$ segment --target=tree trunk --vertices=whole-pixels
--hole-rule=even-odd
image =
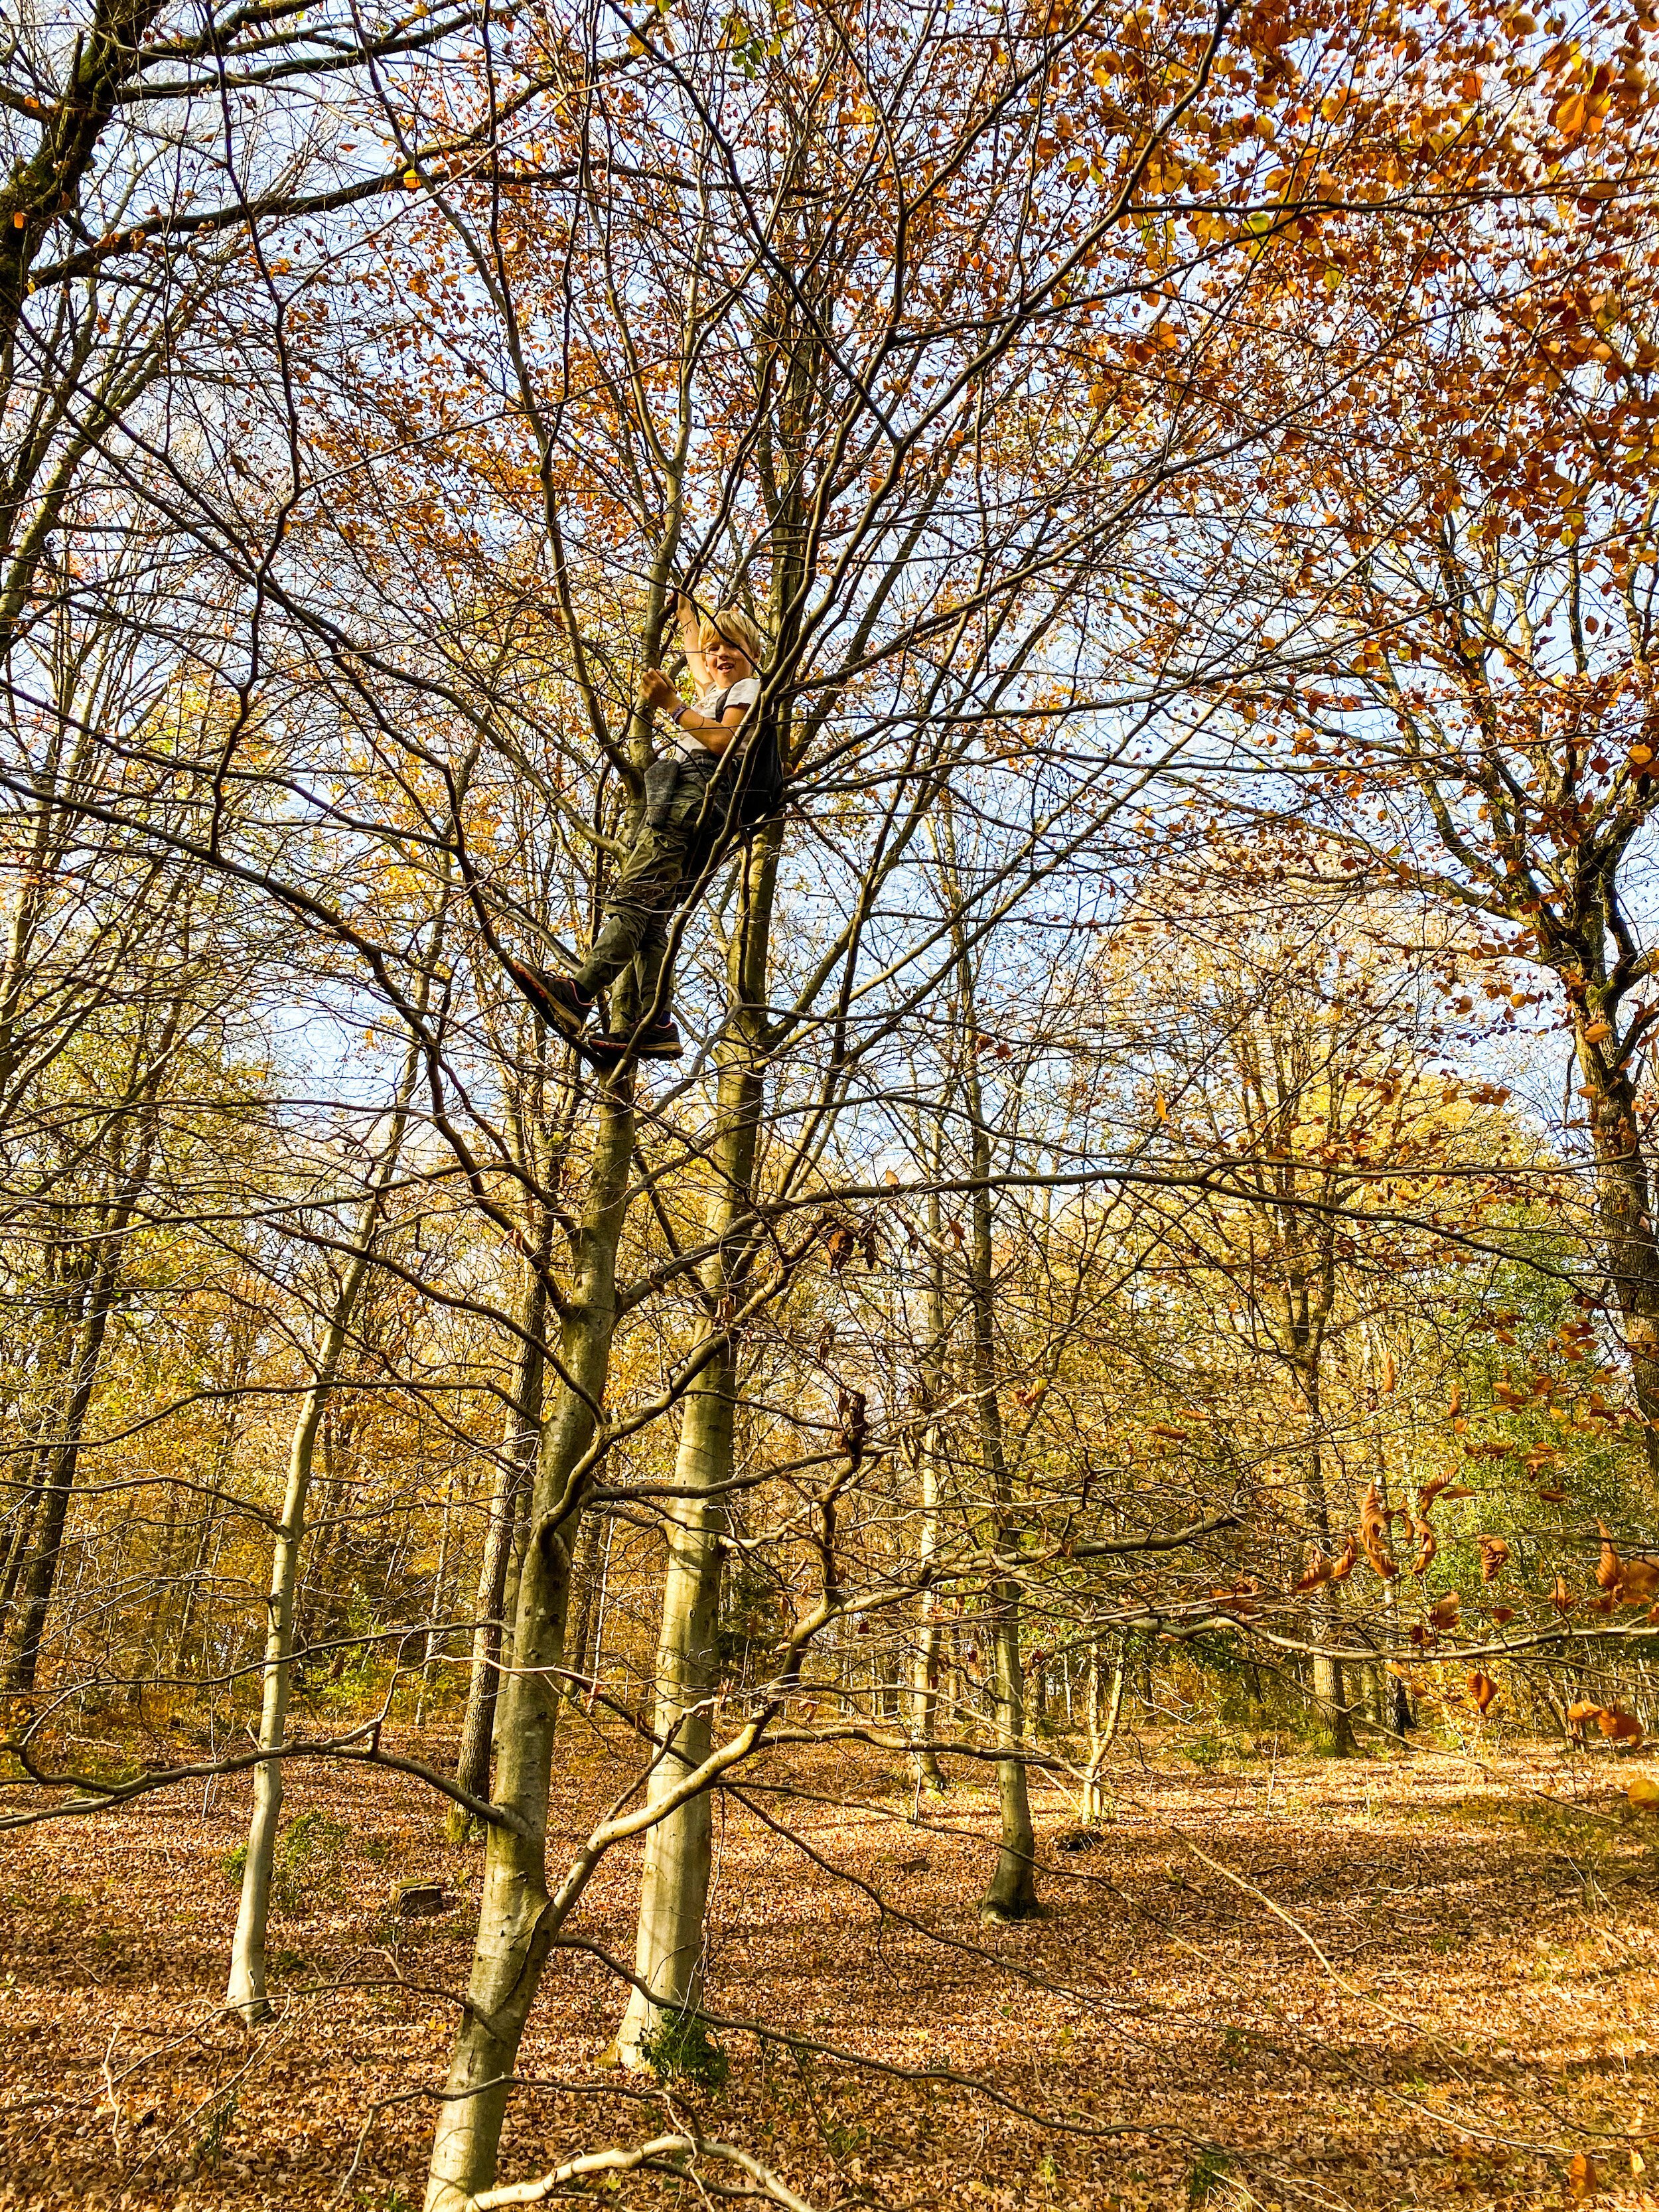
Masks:
[[[502,2118],[521,2036],[553,1936],[546,1883],[546,1831],[554,1743],[575,1532],[592,1471],[584,1468],[606,1383],[616,1316],[616,1256],[625,1216],[634,1141],[631,1077],[625,1073],[606,1082],[599,1093],[589,1190],[576,1244],[574,1281],[560,1320],[559,1363],[562,1376],[544,1425],[513,1620],[514,1671],[503,1678],[497,1701],[495,1801],[514,1820],[489,1827],[471,1973],[434,2136],[425,2201],[428,2212],[456,2212],[493,2178]]]
[[[448,1595],[449,1566],[454,1515],[455,1471],[452,1463],[446,1487],[439,1545],[414,1723],[417,1732],[425,1726],[427,1707],[435,1685],[439,1662],[448,1640],[450,1622],[453,1619]]]
[[[349,1261],[332,1303],[312,1385],[305,1395],[291,1437],[282,1514],[275,1532],[265,1632],[258,1748],[264,1753],[283,1748],[292,1686],[295,1603],[316,1438],[332,1391],[355,1310],[367,1277],[385,1197],[396,1170],[419,1061],[411,1048],[384,1152],[356,1222]],[[283,1760],[273,1757],[255,1764],[252,1778],[252,1805],[227,1990],[226,2007],[250,2023],[269,2018],[265,1966],[270,1888],[283,1796]]]
[[[1085,1699],[1088,1718],[1090,1760],[1084,1792],[1084,1819],[1097,1821],[1105,1815],[1105,1795],[1100,1772],[1107,1752],[1115,1737],[1120,1725],[1126,1670],[1125,1648],[1120,1639],[1109,1690],[1103,1681],[1101,1667],[1102,1641],[1096,1636],[1088,1646]]]
[[[668,1550],[656,1669],[655,1727],[658,1742],[667,1745],[652,1773],[648,1802],[657,1802],[707,1757],[711,1744],[722,1507],[708,1498],[694,1496],[671,1500],[665,1518]],[[695,2008],[698,1999],[712,1835],[712,1801],[707,1792],[690,1799],[648,1832],[646,1839],[635,1948],[635,1974],[649,1993],[633,1990],[616,2040],[615,2055],[627,2067],[644,2065],[650,2040]],[[723,1354],[712,1361],[687,1401],[675,1475],[676,1486],[702,1492],[730,1476],[734,1415],[732,1363]]]
[[[670,1501],[665,1517],[668,1553],[656,1668],[655,1734],[662,1751],[648,1785],[648,1803],[659,1803],[709,1753],[717,1671],[716,1637],[724,1486],[733,1478],[737,1357],[729,1337],[724,1337],[687,1395],[676,1467],[676,1488],[690,1493]],[[700,1277],[708,1310],[717,1316],[742,1297],[748,1272],[755,1156],[763,1102],[770,927],[780,840],[775,826],[753,840],[740,877],[739,912],[730,947],[727,1018],[722,1039],[706,1236],[713,1252]],[[617,2057],[629,2068],[643,2065],[651,2040],[697,2003],[710,1863],[713,1803],[706,1792],[688,1800],[647,1832],[635,1948],[636,1979],[616,2041]]]
[[[999,1759],[996,1769],[1000,1828],[999,1858],[980,1909],[981,1918],[996,1923],[1029,1920],[1040,1911],[1035,1881],[1035,1838],[1024,1758],[1025,1721],[1019,1640],[1019,1584],[1016,1578],[994,1572],[988,1591],[990,1654],[989,1683]],[[972,1232],[969,1249],[969,1292],[973,1326],[974,1384],[981,1462],[992,1504],[988,1532],[993,1559],[1006,1559],[1017,1538],[997,1385],[991,1192],[991,1146],[973,1039],[971,983],[965,956],[958,963],[963,979],[963,1030],[966,1085],[972,1134]]]
[[[1596,1170],[1597,1216],[1609,1275],[1623,1320],[1637,1401],[1645,1422],[1644,1438],[1650,1468],[1659,1469],[1659,1239],[1656,1236],[1648,1170],[1638,1136],[1635,1090],[1623,1062],[1610,1063],[1613,1045],[1592,1042],[1583,1034],[1591,1019],[1580,995],[1576,1024],[1577,1060],[1584,1081]]]
[[[924,1577],[912,1672],[910,1729],[919,1747],[915,1758],[917,1789],[941,1796],[947,1787],[933,1743],[937,1725],[942,1627],[939,1617],[940,1595],[927,1573],[939,1551],[940,1438],[936,1409],[943,1393],[945,1322],[941,1206],[936,1180],[927,1200],[930,1254],[922,1378],[929,1417],[922,1436],[918,1466],[920,1519],[917,1549],[918,1571]]]
[[[41,1486],[39,1533],[23,1583],[17,1646],[7,1686],[27,1695],[34,1689],[40,1651],[58,1574],[83,1431],[96,1382],[109,1318],[117,1297],[127,1235],[153,1161],[157,1136],[155,1102],[182,1007],[176,1001],[167,1022],[154,1075],[146,1091],[136,1158],[131,1172],[121,1177],[118,1193],[100,1226],[100,1249],[89,1280],[60,1434],[51,1450],[46,1479]]]
[[[1327,1648],[1339,1632],[1339,1609],[1334,1590],[1328,1585],[1315,1592],[1310,1602],[1310,1623],[1316,1646],[1311,1655],[1311,1683],[1316,1728],[1321,1750],[1330,1757],[1350,1757],[1356,1748],[1345,1692],[1342,1665]],[[1321,1551],[1331,1549],[1331,1528],[1320,1439],[1320,1424],[1322,1418],[1319,1368],[1323,1329],[1309,1330],[1306,1324],[1304,1282],[1302,1327],[1295,1339],[1296,1376],[1310,1432],[1305,1452],[1305,1512]]]
[[[540,1248],[541,1262],[528,1268],[518,1317],[521,1332],[515,1355],[507,1430],[493,1487],[476,1595],[471,1668],[456,1771],[456,1780],[478,1799],[489,1798],[490,1753],[498,1700],[505,1607],[520,1493],[529,1486],[541,1421],[544,1364],[542,1339],[546,1322],[545,1245]],[[446,1817],[453,1838],[466,1834],[471,1824],[464,1808],[453,1805]]]
[[[600,1515],[591,1510],[583,1516],[573,1568],[573,1601],[577,1609],[574,1631],[569,1641],[566,1694],[573,1701],[591,1697],[594,1684],[592,1660],[600,1593],[603,1561],[600,1540]],[[615,1524],[611,1518],[606,1523],[607,1543]]]
[[[283,1745],[290,1692],[293,1610],[314,1443],[327,1395],[326,1382],[343,1345],[349,1310],[343,1292],[336,1305],[317,1379],[304,1401],[291,1439],[282,1516],[276,1527],[269,1597],[258,1747],[267,1752]],[[226,2007],[252,2023],[269,2018],[271,2009],[265,1991],[265,1955],[271,1881],[283,1795],[281,1759],[260,1761],[253,1769],[252,1803],[227,1990]],[[362,1279],[355,1261],[346,1278],[355,1294]]]

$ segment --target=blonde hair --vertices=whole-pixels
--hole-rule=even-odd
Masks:
[[[721,641],[741,650],[757,670],[764,660],[770,645],[767,635],[746,613],[736,607],[721,607],[700,621],[697,635],[698,649],[706,653]]]

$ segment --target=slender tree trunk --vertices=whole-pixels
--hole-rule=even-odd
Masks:
[[[100,1244],[88,1286],[60,1434],[51,1448],[46,1479],[42,1486],[39,1532],[23,1584],[18,1641],[8,1686],[12,1691],[29,1694],[35,1686],[39,1659],[58,1574],[83,1431],[94,1390],[109,1320],[118,1293],[125,1245],[136,1208],[149,1174],[157,1140],[156,1100],[182,1012],[182,1001],[175,1001],[168,1014],[152,1076],[145,1090],[135,1160],[131,1172],[120,1176],[118,1192],[100,1225]]]
[[[396,1170],[418,1063],[411,1048],[385,1151],[356,1223],[350,1256],[332,1303],[312,1385],[304,1398],[291,1436],[283,1507],[275,1534],[267,1606],[258,1747],[263,1752],[281,1752],[292,1688],[295,1605],[316,1440],[335,1382],[353,1316],[368,1271],[385,1195]],[[270,1889],[283,1797],[283,1760],[262,1759],[253,1767],[252,1810],[226,1998],[227,2008],[251,2023],[269,2017],[265,1967]]]
[[[544,1240],[538,1242],[538,1262],[526,1270],[518,1321],[521,1332],[515,1353],[506,1436],[493,1486],[476,1595],[471,1668],[457,1764],[457,1781],[479,1799],[489,1798],[490,1753],[497,1705],[507,1589],[521,1495],[530,1487],[541,1425],[544,1364],[542,1341],[547,1315],[545,1264],[548,1252]],[[469,1815],[457,1805],[446,1814],[451,1834],[457,1838],[470,1830]]]
[[[1650,1469],[1659,1473],[1659,1233],[1656,1233],[1648,1167],[1638,1135],[1636,1091],[1624,1062],[1612,1062],[1613,1043],[1592,1041],[1585,1035],[1593,1018],[1580,990],[1574,1006],[1577,1060],[1587,1092],[1591,1136],[1595,1161],[1597,1216],[1608,1271],[1621,1313],[1638,1405],[1644,1419],[1644,1440]]]
[[[712,1739],[724,1486],[732,1479],[738,1362],[730,1338],[723,1337],[686,1398],[674,1480],[684,1495],[670,1501],[665,1517],[668,1556],[657,1656],[655,1729],[661,1753],[648,1786],[648,1802],[659,1803],[708,1756]],[[722,1038],[706,1236],[713,1254],[701,1273],[704,1297],[716,1316],[743,1294],[752,1218],[752,1181],[763,1092],[766,991],[779,837],[775,827],[753,840],[740,877],[738,916],[730,948],[727,1019]],[[677,1808],[647,1833],[635,1949],[636,1979],[615,2043],[623,2065],[640,2067],[652,2039],[698,2002],[710,1861],[713,1803],[706,1792]]]
[[[497,1706],[495,1801],[512,1818],[489,1827],[472,1968],[434,2136],[425,2201],[429,2212],[457,2212],[493,2178],[501,2123],[522,2032],[555,1935],[546,1883],[546,1833],[554,1746],[574,1538],[588,1479],[581,1470],[594,1435],[594,1413],[605,1389],[616,1314],[616,1256],[625,1216],[634,1138],[630,1076],[609,1080],[599,1093],[588,1195],[576,1241],[575,1278],[561,1317],[558,1363],[563,1374],[544,1425],[514,1616],[513,1671],[502,1679]]]
[[[659,1741],[668,1744],[652,1774],[649,1801],[655,1803],[707,1757],[712,1740],[722,1505],[705,1494],[672,1500],[665,1516],[668,1553],[656,1668],[655,1726]],[[635,1972],[650,1993],[633,1990],[616,2041],[616,2055],[627,2067],[642,2066],[651,2039],[696,2006],[699,1990],[712,1837],[712,1801],[706,1792],[681,1805],[647,1834],[635,1944]],[[675,1475],[676,1486],[705,1493],[730,1475],[735,1375],[728,1354],[714,1358],[687,1400]]]
[[[291,1437],[283,1504],[273,1547],[258,1742],[262,1751],[278,1750],[283,1744],[290,1693],[293,1607],[316,1433],[354,1300],[337,1299],[317,1375]],[[227,1991],[227,2007],[251,2023],[268,2017],[271,2009],[265,1991],[265,1954],[272,1873],[283,1796],[282,1761],[271,1759],[253,1767],[252,1804]],[[358,1273],[355,1261],[346,1282]]]
[[[1300,1307],[1292,1326],[1293,1372],[1310,1429],[1304,1456],[1305,1514],[1322,1552],[1331,1549],[1331,1528],[1321,1441],[1322,1413],[1320,1366],[1322,1341],[1322,1316],[1310,1321],[1308,1283],[1304,1277],[1300,1282]],[[1315,1647],[1311,1656],[1311,1681],[1316,1726],[1322,1751],[1330,1757],[1352,1756],[1355,1745],[1345,1692],[1342,1666],[1328,1648],[1339,1634],[1340,1610],[1334,1591],[1328,1585],[1314,1593],[1309,1609]]]
[[[455,1470],[452,1464],[446,1487],[428,1626],[424,1639],[424,1651],[415,1718],[416,1730],[424,1727],[427,1708],[437,1676],[438,1664],[448,1638],[448,1623],[453,1617],[447,1594],[451,1546],[454,1514]]]
[[[1105,1814],[1105,1796],[1101,1771],[1105,1755],[1115,1738],[1120,1725],[1126,1673],[1126,1652],[1120,1638],[1109,1688],[1101,1676],[1102,1640],[1097,1637],[1091,1639],[1088,1649],[1085,1698],[1088,1717],[1090,1760],[1084,1796],[1084,1818],[1097,1821]]]
[[[605,1635],[608,1616],[610,1571],[618,1523],[613,1515],[608,1519],[599,1565],[591,1629],[591,1639],[585,1638],[581,1668],[590,1685],[586,1708],[591,1712],[605,1680]]]
[[[999,1759],[996,1768],[1001,1843],[995,1869],[980,1909],[983,1919],[1012,1923],[1035,1917],[1040,1910],[1035,1882],[1035,1836],[1024,1759],[1025,1720],[1019,1638],[1019,1584],[1013,1577],[994,1572],[988,1591],[991,1696]],[[972,1232],[969,1243],[969,1293],[973,1327],[974,1382],[981,1462],[990,1495],[989,1546],[994,1559],[1007,1559],[1017,1537],[997,1384],[991,1192],[991,1146],[973,1040],[975,1024],[966,956],[958,963],[963,978],[963,1029],[966,1087],[972,1134]]]
[[[943,1393],[945,1352],[945,1316],[941,1208],[936,1178],[927,1197],[929,1264],[922,1382],[927,1396],[927,1421],[922,1435],[918,1465],[920,1519],[917,1549],[918,1571],[925,1577],[919,1605],[918,1632],[913,1657],[910,1711],[910,1730],[920,1747],[915,1755],[917,1790],[943,1796],[947,1785],[933,1742],[937,1729],[942,1626],[939,1616],[940,1595],[928,1571],[939,1552],[940,1440],[937,1409]]]
[[[8,1626],[23,1569],[30,1556],[32,1539],[40,1501],[45,1493],[50,1464],[49,1455],[39,1451],[16,1506],[9,1540],[3,1571],[0,1573],[0,1636]]]
[[[592,1693],[592,1659],[600,1592],[604,1554],[600,1537],[601,1515],[591,1510],[583,1516],[573,1568],[573,1596],[577,1613],[568,1654],[567,1694],[573,1701]],[[606,1545],[615,1520],[610,1520],[606,1528]]]
[[[234,1399],[227,1411],[225,1427],[218,1449],[217,1462],[210,1491],[193,1545],[180,1602],[179,1624],[173,1639],[173,1674],[181,1679],[187,1671],[201,1587],[216,1535],[219,1528],[222,1492],[230,1474],[237,1431],[237,1411]],[[239,1385],[246,1379],[246,1363],[239,1363],[235,1376]]]

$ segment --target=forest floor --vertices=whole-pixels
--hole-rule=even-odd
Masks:
[[[841,1749],[769,1762],[719,1811],[708,2005],[773,2033],[720,2029],[731,2070],[720,2088],[640,2086],[601,2063],[618,2013],[615,1981],[591,1953],[556,1953],[526,2040],[500,2179],[523,2180],[580,2152],[662,2132],[665,2106],[766,2161],[816,2206],[1088,2208],[1454,2205],[1659,2205],[1659,1816],[1633,1813],[1623,1793],[1653,1763],[1516,1744],[1322,1764],[1262,1741],[1191,1759],[1148,1740],[1124,1742],[1111,1770],[1112,1814],[1087,1852],[1056,1853],[1076,1808],[1048,1788],[1037,1793],[1044,1919],[986,1934],[975,1911],[990,1866],[994,1807],[981,1781],[963,1780],[915,1827],[898,1761]],[[272,1931],[275,2021],[249,2033],[219,2010],[237,1893],[226,1863],[245,1831],[246,1781],[222,1782],[98,1820],[55,1822],[0,1836],[0,2205],[400,2212],[416,2206],[457,1999],[465,1978],[482,1849],[449,1844],[432,1796],[396,1775],[290,1768],[283,1902]],[[606,1860],[573,1929],[616,1956],[629,1952],[637,1860]],[[622,1769],[572,1727],[558,1818],[565,1841],[615,1792]],[[429,1920],[391,1917],[389,1884],[415,1875],[443,1882],[454,1908]],[[603,2200],[623,2208],[697,2201],[675,2183],[634,2176]]]

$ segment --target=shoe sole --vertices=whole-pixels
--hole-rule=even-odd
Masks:
[[[535,971],[516,961],[509,963],[509,972],[523,994],[545,1021],[571,1042],[581,1040],[592,1010],[591,1006],[583,1012],[566,1008],[560,1001],[550,995],[540,983]]]

